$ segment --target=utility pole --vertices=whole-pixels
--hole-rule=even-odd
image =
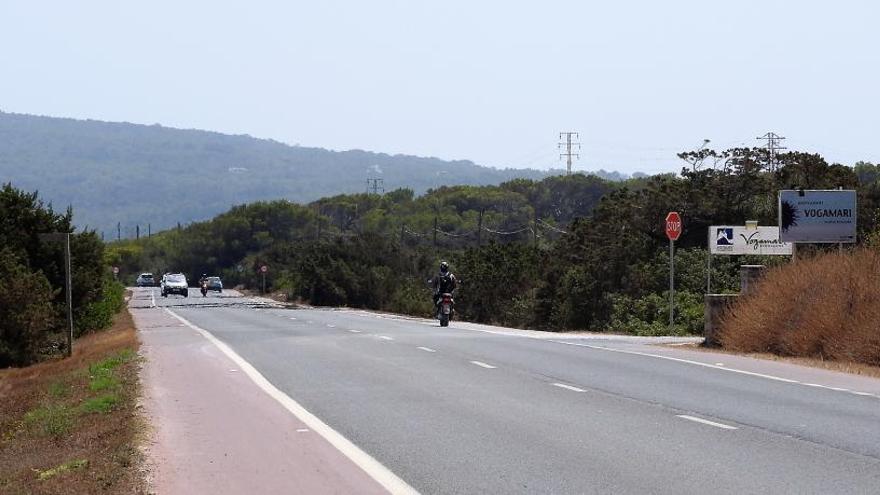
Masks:
[[[483,226],[482,228],[483,222],[484,208],[481,208],[479,212],[478,223],[477,235],[477,239],[478,247],[482,246],[481,245],[481,241]]]
[[[434,221],[433,238],[433,244],[436,250],[437,244],[437,237],[438,223],[438,219],[435,215]]]
[[[151,237],[151,225],[152,224],[148,223],[148,237]]]
[[[139,224],[137,225],[136,226],[136,240],[139,240],[140,232]]]
[[[67,333],[67,344],[66,353],[67,357],[72,356],[73,334],[74,328],[72,308],[72,277],[70,243],[70,233],[55,233],[39,234],[40,241],[49,242],[64,242],[64,248],[65,294],[68,324]]]
[[[769,167],[771,172],[776,170],[777,160],[776,162],[777,151],[788,149],[779,143],[787,138],[778,135],[773,132],[769,132],[764,135],[755,139],[767,141],[766,148],[768,150],[769,162]]]
[[[367,182],[367,193],[371,193],[377,196],[380,192],[384,194],[384,179],[380,178],[368,178],[366,182]]]
[[[538,212],[536,207],[533,207],[533,213],[534,211],[533,220],[533,244],[536,249],[538,245]]]
[[[117,224],[117,239],[118,241],[121,240],[121,224],[119,221]]]
[[[560,159],[565,156],[567,167],[567,175],[570,175],[572,171],[572,157],[579,159],[579,153],[572,152],[573,146],[580,150],[580,143],[572,140],[572,138],[578,139],[579,135],[577,132],[564,131],[559,133],[560,142],[558,144],[558,148],[566,150],[562,153],[560,153]]]

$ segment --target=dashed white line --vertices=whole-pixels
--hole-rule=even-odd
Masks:
[[[293,317],[289,317],[290,320],[295,320],[298,318]]]
[[[327,324],[326,326],[329,328],[335,328],[336,326],[332,324]]]
[[[720,423],[704,419],[688,415],[677,415],[677,417],[691,421],[715,427],[723,429],[732,430],[737,430],[738,428],[736,427]]]
[[[469,362],[473,364],[487,369],[494,369],[498,367],[479,361],[471,361]]]
[[[150,293],[151,295],[151,308],[154,307],[156,307],[155,294],[155,289],[151,289]]]
[[[577,392],[586,392],[586,390],[574,386],[561,383],[554,383],[551,385],[561,388]]]
[[[353,329],[349,329],[348,331],[352,333],[362,333],[361,330]]]
[[[436,350],[426,347],[419,346],[417,348],[426,352],[430,352],[432,353],[436,352]]]
[[[300,428],[295,431],[298,433],[305,433],[310,431],[309,429],[305,428]]]
[[[380,335],[379,338],[383,340],[391,341],[394,340],[393,338],[388,336]]]

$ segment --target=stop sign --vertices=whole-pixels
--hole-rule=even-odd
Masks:
[[[112,270],[114,274],[118,274],[119,272],[120,271],[118,266],[114,266],[112,269]]]
[[[668,213],[665,220],[665,231],[669,240],[675,241],[680,237],[682,230],[682,221],[678,212],[673,211]]]

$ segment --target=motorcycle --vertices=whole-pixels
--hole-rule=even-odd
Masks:
[[[438,308],[438,317],[441,327],[447,327],[454,314],[454,300],[451,293],[443,293],[440,298]]]
[[[207,282],[202,282],[201,285],[201,290],[200,288],[203,297],[206,297],[208,290],[208,286]]]

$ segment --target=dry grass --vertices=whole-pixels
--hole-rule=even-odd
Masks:
[[[75,342],[73,356],[68,359],[58,359],[24,368],[0,370],[0,493],[68,493],[72,494],[101,493],[145,493],[145,487],[139,471],[139,451],[136,444],[138,415],[135,407],[138,391],[137,339],[131,317],[127,310],[118,315],[111,329],[82,337]]]
[[[880,254],[875,250],[862,249],[846,254],[826,254],[773,269],[768,272],[754,293],[738,301],[725,319],[720,336],[722,346],[729,350],[811,358],[876,366],[880,365]]]

